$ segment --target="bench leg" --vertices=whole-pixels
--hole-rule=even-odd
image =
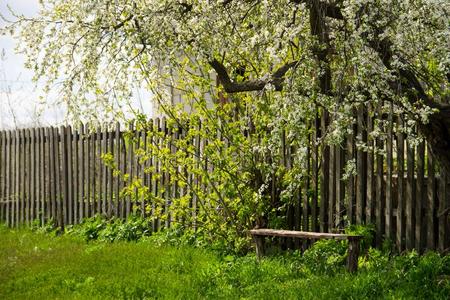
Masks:
[[[258,259],[261,259],[262,256],[264,256],[265,249],[264,248],[264,238],[263,236],[259,236],[255,235],[253,236],[256,246],[256,254]]]
[[[351,238],[349,238],[348,243],[348,248],[347,267],[348,271],[352,273],[356,272],[358,267],[359,247],[359,239]]]

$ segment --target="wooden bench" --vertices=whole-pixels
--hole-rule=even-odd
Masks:
[[[354,235],[327,233],[308,232],[298,231],[285,230],[263,229],[254,229],[250,231],[255,241],[256,245],[256,253],[258,258],[261,258],[264,254],[264,237],[267,236],[281,237],[294,238],[309,239],[314,240],[325,239],[348,240],[348,247],[347,268],[349,272],[356,272],[358,267],[359,247],[360,240],[362,239],[362,236]]]

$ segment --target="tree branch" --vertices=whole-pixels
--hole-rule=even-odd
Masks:
[[[330,3],[322,1],[319,1],[319,5],[324,9],[324,12],[325,16],[336,19],[341,20],[345,19],[344,18],[340,9],[335,3]],[[291,0],[292,3],[299,4],[304,3],[310,7],[313,5],[314,0]]]
[[[298,61],[291,62],[284,65],[278,69],[272,74],[265,78],[261,78],[253,80],[249,80],[244,82],[235,82],[231,80],[227,71],[225,67],[222,63],[215,59],[209,62],[209,63],[216,72],[218,76],[220,82],[224,88],[227,93],[233,93],[251,91],[258,91],[263,89],[268,84],[272,84],[275,86],[275,90],[280,91],[282,90],[284,80],[284,76],[286,72],[297,65]]]

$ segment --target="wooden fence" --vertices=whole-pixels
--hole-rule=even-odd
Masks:
[[[376,244],[380,245],[387,238],[401,251],[408,249],[437,249],[444,252],[450,247],[449,196],[449,177],[439,171],[438,165],[429,152],[425,141],[414,147],[405,139],[405,135],[392,130],[402,121],[390,119],[382,138],[369,139],[366,132],[372,129],[375,120],[369,115],[359,111],[353,134],[349,134],[344,145],[321,148],[311,141],[306,150],[309,158],[306,168],[310,175],[296,195],[295,204],[287,210],[287,226],[292,229],[326,232],[337,231],[347,224],[374,224],[376,231]],[[125,218],[133,212],[133,204],[130,197],[119,197],[125,182],[101,161],[101,153],[112,153],[116,164],[121,172],[140,177],[152,193],[170,201],[170,197],[181,188],[169,180],[169,173],[155,178],[148,172],[144,172],[135,155],[135,148],[146,147],[146,132],[134,132],[138,142],[126,145],[123,132],[118,123],[114,129],[90,129],[85,126],[75,130],[70,127],[49,128],[34,128],[0,132],[0,218],[9,225],[28,224],[36,219],[42,221],[52,218],[60,225],[79,223],[83,218],[100,214]],[[344,164],[352,159],[356,164],[356,174],[343,179]],[[371,147],[376,143],[379,148],[385,150],[385,154],[364,151],[355,145],[362,141]],[[324,115],[316,121],[317,130],[310,140],[314,141],[327,121]],[[165,119],[155,119],[154,124],[161,132],[166,130]],[[153,158],[146,163],[159,173],[159,162]],[[284,150],[285,162],[289,166],[289,156],[292,150],[286,146]],[[205,141],[193,142],[200,152]]]

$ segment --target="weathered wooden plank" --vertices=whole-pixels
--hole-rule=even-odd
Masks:
[[[56,218],[58,226],[63,226],[63,208],[62,204],[63,198],[63,194],[61,176],[61,138],[63,135],[58,133],[58,128],[54,128],[53,131],[54,138],[55,154],[55,173],[56,195],[56,213],[57,217]]]
[[[117,168],[116,175],[114,179],[114,196],[115,208],[114,215],[117,217],[122,217],[121,212],[122,203],[120,197],[121,188],[120,183],[122,174],[121,172],[122,170],[120,166],[122,162],[121,157],[121,135],[120,122],[117,122],[115,127],[114,142],[115,142],[114,147],[114,157]]]
[[[354,224],[355,220],[355,177],[353,174],[349,174],[346,185],[346,208],[347,218],[350,224]],[[355,160],[355,152],[354,127],[352,124],[351,129],[351,133],[347,135],[346,142],[346,163],[350,163]]]
[[[422,141],[417,147],[417,177],[416,192],[415,215],[415,249],[420,252],[424,249],[424,235],[422,235],[423,229],[423,224],[422,220],[423,216],[423,206],[425,198],[425,194],[424,183],[425,185],[424,176],[425,154],[425,143]]]
[[[390,103],[388,119],[387,133],[386,148],[386,184],[385,197],[386,201],[385,216],[385,226],[386,238],[392,241],[394,237],[393,216],[393,183],[392,179],[393,173],[393,126],[393,105],[394,104]]]
[[[62,169],[61,167],[62,175],[62,180],[63,198],[64,196],[63,205],[64,225],[68,225],[72,223],[71,216],[72,211],[71,204],[71,184],[72,186],[70,175],[71,177],[72,169],[70,158],[72,155],[71,142],[72,130],[69,126],[61,128],[62,148],[61,146],[62,154],[61,152],[62,160]]]
[[[191,190],[192,194],[192,217],[193,229],[197,231],[197,218],[199,206],[198,192],[200,181],[199,175],[194,173],[193,178],[193,185]],[[192,130],[196,131],[194,137],[194,149],[195,168],[199,170],[201,159],[201,138],[200,134],[202,125],[200,119],[196,125]]]
[[[322,145],[321,167],[320,174],[320,232],[328,232],[329,228],[328,229],[329,222],[327,213],[328,209],[329,199],[329,187],[330,163],[329,159],[330,155],[330,147],[324,143]],[[321,137],[325,134],[327,127],[329,123],[329,114],[324,110],[321,117]]]
[[[340,234],[334,233],[329,233],[307,232],[301,231],[285,230],[281,230],[261,228],[262,229],[255,229],[249,230],[250,234],[254,235],[263,236],[269,236],[286,237],[295,238],[318,239],[329,239],[346,240],[350,237],[361,237],[357,235]]]
[[[435,160],[433,156],[429,144],[427,150],[427,194],[426,209],[426,213],[427,227],[426,225],[427,233],[427,249],[436,249],[435,228],[436,204],[437,200],[436,193],[436,185],[435,170],[436,172]]]
[[[383,173],[384,161],[384,157],[379,151],[376,157],[376,180],[375,203],[375,213],[376,233],[376,237],[375,241],[377,246],[380,247],[382,243],[382,238],[385,232],[385,213],[384,215],[385,207],[385,197],[384,193],[385,191]],[[378,150],[384,149],[384,142],[380,136],[376,141]],[[381,116],[381,109],[379,112]]]
[[[312,182],[312,188],[313,190],[311,202],[311,231],[319,231],[319,226],[317,216],[318,218],[318,207],[319,185],[319,151],[317,143],[320,136],[320,123],[317,110],[316,108],[316,117],[313,125],[314,129],[312,139],[312,155],[311,160],[312,174],[311,178]]]
[[[309,202],[310,200],[309,192],[311,187],[311,179],[309,175],[311,174],[311,136],[308,136],[307,155],[305,166],[307,176],[303,182],[301,197],[302,197],[302,231],[308,231],[310,226],[310,210],[311,210]]]
[[[33,221],[36,219],[36,197],[37,193],[36,188],[36,166],[37,160],[36,153],[36,149],[38,145],[38,141],[36,138],[36,129],[31,127],[30,132],[30,143],[31,147],[30,156],[30,200],[30,220]]]
[[[45,128],[40,128],[39,133],[40,141],[39,150],[39,154],[40,160],[39,167],[40,195],[39,193],[41,210],[40,212],[41,224],[43,225],[45,222],[45,218],[46,214],[45,213],[49,208],[48,202],[49,200],[49,194],[48,189],[46,183],[48,181],[49,175],[46,171],[47,163],[46,158],[46,143],[49,143],[46,139],[45,132]]]
[[[161,162],[158,158],[158,154],[156,152],[152,154],[154,161],[154,171],[153,180],[152,187],[153,185],[152,191],[155,199],[159,200],[161,185],[160,186],[161,178],[160,166]],[[161,141],[158,135],[161,131],[161,123],[159,118],[154,119],[154,132],[152,136],[153,144],[155,147],[159,147]],[[152,227],[153,231],[158,231],[160,228],[160,220],[158,212],[159,205],[153,201],[152,206],[152,210],[153,220]]]
[[[62,222],[62,226],[69,224],[69,219],[68,210],[69,212],[68,201],[69,196],[68,187],[69,182],[68,175],[68,139],[66,127],[61,126],[59,132],[61,143],[61,148],[60,146],[61,154],[61,195],[62,193],[61,202]]]
[[[30,129],[24,129],[24,141],[23,145],[24,155],[24,160],[23,171],[25,176],[21,178],[23,179],[22,185],[24,185],[25,215],[25,222],[28,226],[30,224],[31,212],[31,196],[30,198],[31,190],[31,159],[30,155],[31,151],[30,134]]]
[[[403,132],[399,131],[397,133],[397,190],[398,188],[397,197],[397,235],[396,244],[400,253],[404,248],[404,230],[405,226],[404,219],[404,199],[405,195],[404,190],[404,136]],[[398,117],[397,125],[402,127],[403,123],[401,117]]]
[[[6,168],[5,170],[6,162],[5,156],[6,154],[6,140],[5,131],[0,131],[0,222],[5,221],[7,196],[5,192],[6,188]]]
[[[97,151],[96,153],[98,147],[97,142],[96,129],[92,126],[85,131],[88,135],[88,142],[87,144],[88,148],[87,153],[88,156],[87,161],[88,163],[86,168],[87,174],[87,187],[86,191],[87,199],[87,216],[91,217],[95,215],[98,211],[96,208],[96,204],[98,204],[97,193],[96,189],[101,177],[96,172],[98,160]]]
[[[124,177],[126,173],[126,160],[127,156],[126,151],[126,146],[122,132],[120,132],[118,140],[119,142],[119,153],[118,157],[120,158],[119,165],[120,172],[119,187],[119,196],[118,194],[120,205],[120,216],[121,218],[125,218],[126,202],[124,201],[126,201],[125,197],[121,197],[125,184],[124,181]]]
[[[448,221],[448,211],[450,207],[448,195],[448,174],[445,172],[443,167],[440,167],[439,178],[439,187],[438,194],[439,206],[437,214],[438,220],[438,247],[437,247],[440,252],[444,252],[448,243],[449,236],[447,231]]]
[[[72,149],[73,133],[70,125],[65,128],[66,146],[66,153],[67,151],[66,157],[67,161],[66,162],[66,168],[67,170],[65,175],[66,177],[66,182],[67,186],[66,190],[67,194],[67,198],[66,202],[68,210],[67,213],[67,224],[74,224],[74,210],[73,187],[74,180],[73,175],[73,147]]]
[[[113,169],[110,167],[107,168],[108,172],[108,206],[107,213],[108,217],[110,217],[114,215],[117,210],[117,203],[115,203],[114,198],[114,184]],[[113,126],[112,125],[110,129],[109,129],[107,137],[108,137],[108,151],[112,156],[114,159],[114,137],[115,133],[114,132]]]
[[[16,177],[15,172],[16,166],[15,168],[16,156],[15,146],[16,142],[16,135],[15,131],[10,131],[9,159],[8,161],[10,162],[9,168],[11,176],[10,177],[10,183],[11,187],[9,192],[9,196],[10,210],[9,208],[10,216],[10,225],[13,226],[15,225],[15,204],[16,200],[15,189],[15,185]]]
[[[367,156],[362,149],[357,149],[357,154],[356,152],[357,160],[356,191],[356,223],[361,225],[364,221],[364,212],[366,188],[366,171],[367,165],[366,160]],[[362,105],[359,105],[357,112],[357,139],[360,144],[364,144],[366,141],[366,137],[364,125],[364,110]]]
[[[375,192],[374,188],[376,183],[374,172],[375,160],[375,155],[374,150],[375,142],[371,136],[369,135],[367,141],[368,150],[367,157],[366,195],[366,208],[364,212],[365,214],[365,222],[368,224],[373,224],[376,222],[374,217],[375,207]],[[369,104],[367,115],[367,130],[368,134],[372,133],[374,126],[374,121],[372,115],[374,112],[374,108]]]
[[[103,163],[102,155],[105,151],[106,147],[106,131],[102,132],[103,131],[101,126],[98,126],[96,136],[95,135],[96,141],[95,146],[97,147],[96,152],[96,156],[94,164],[97,168],[94,172],[93,185],[93,193],[95,200],[93,199],[97,203],[96,207],[96,213],[106,215],[106,205],[105,201],[106,191],[106,169]],[[98,194],[97,196],[96,189],[98,185]]]
[[[128,140],[127,151],[127,172],[128,178],[127,185],[130,185],[133,180],[133,166],[134,164],[132,163],[134,158],[134,144],[133,140]],[[126,218],[130,217],[132,206],[132,200],[131,195],[127,195],[126,200]],[[128,128],[130,136],[134,131],[134,125],[131,121]]]
[[[414,171],[415,163],[415,154],[414,147],[407,140],[407,173],[406,196],[405,210],[406,214],[406,247],[408,251],[414,248],[414,216],[415,194],[415,169]]]
[[[6,154],[5,152],[6,165],[5,169],[8,175],[5,178],[6,187],[5,185],[6,203],[6,215],[5,213],[6,221],[6,225],[9,226],[11,225],[12,213],[12,198],[13,200],[12,193],[13,174],[12,161],[12,148],[13,142],[12,138],[11,131],[7,130],[5,134],[5,138]]]
[[[79,202],[79,215],[80,223],[87,216],[85,203],[86,199],[86,184],[85,180],[86,172],[85,164],[86,160],[86,141],[85,126],[82,124],[80,124],[79,133],[80,137],[79,138],[79,156],[80,160],[79,169],[79,191],[80,195]]]
[[[79,164],[80,166],[79,159],[79,129],[74,127],[72,143],[73,155],[72,154],[73,160],[73,176],[72,174],[73,182],[73,210],[74,224],[78,224],[81,221],[80,216],[80,187]]]
[[[165,228],[170,228],[170,221],[171,216],[170,211],[171,199],[171,177],[169,168],[166,163],[164,170],[164,185],[163,183],[164,189],[164,201],[165,205],[164,209],[165,221]],[[166,135],[166,143],[163,145],[172,151],[173,133],[173,128],[168,124],[167,119],[163,116],[162,123],[162,128]]]
[[[12,224],[14,226],[18,226],[19,216],[19,183],[20,175],[19,171],[20,153],[20,141],[19,130],[15,130],[13,134],[14,134],[14,141],[13,139],[14,145],[12,150],[13,158],[13,174],[14,176],[13,191]]]
[[[18,180],[19,192],[20,202],[19,206],[20,210],[20,224],[24,224],[26,220],[26,197],[27,197],[26,193],[27,189],[26,172],[26,155],[27,153],[26,132],[25,128],[20,130],[19,147],[20,156],[19,167],[19,176]]]
[[[107,207],[109,200],[108,195],[109,197],[108,186],[108,171],[106,166],[104,163],[103,159],[103,155],[107,154],[108,150],[107,148],[108,146],[108,128],[106,124],[103,128],[102,133],[101,145],[100,156],[98,157],[99,163],[100,168],[101,166],[101,177],[99,178],[102,178],[100,192],[100,200],[102,204],[101,205],[101,213],[106,216],[107,216]]]
[[[136,123],[136,128],[134,133],[135,141],[135,147],[133,163],[134,164],[133,168],[135,171],[134,176],[135,174],[135,180],[138,180],[143,185],[142,166],[140,163],[141,154],[142,146],[142,133],[140,129],[140,125]],[[142,209],[141,203],[143,199],[139,197],[139,193],[138,188],[135,188],[134,193],[134,205],[133,210],[135,214],[136,214],[140,213],[141,207]]]
[[[148,139],[147,132],[145,128],[142,128],[140,131],[142,148],[144,156],[140,158],[141,164],[141,175],[143,183],[143,187],[149,187],[148,173],[148,169],[150,164],[150,159],[147,157],[148,153]],[[141,198],[141,206],[140,208],[142,217],[146,217],[146,193],[142,193]]]
[[[345,195],[345,184],[343,180],[343,171],[345,162],[344,157],[344,149],[337,145],[336,150],[336,208],[335,227],[341,229],[344,227],[343,220],[344,209]]]
[[[337,181],[336,174],[336,151],[337,147],[334,145],[330,147],[329,176],[328,199],[328,217],[329,229],[330,231],[334,229],[336,224],[335,225],[336,201],[336,179]]]
[[[49,175],[49,180],[48,178],[47,184],[49,192],[49,203],[48,201],[49,208],[47,211],[47,221],[51,219],[55,222],[56,214],[56,197],[55,166],[55,158],[56,160],[54,149],[55,148],[54,143],[53,130],[52,126],[45,129],[45,134],[48,141],[47,146],[47,160],[49,163],[47,171]]]

